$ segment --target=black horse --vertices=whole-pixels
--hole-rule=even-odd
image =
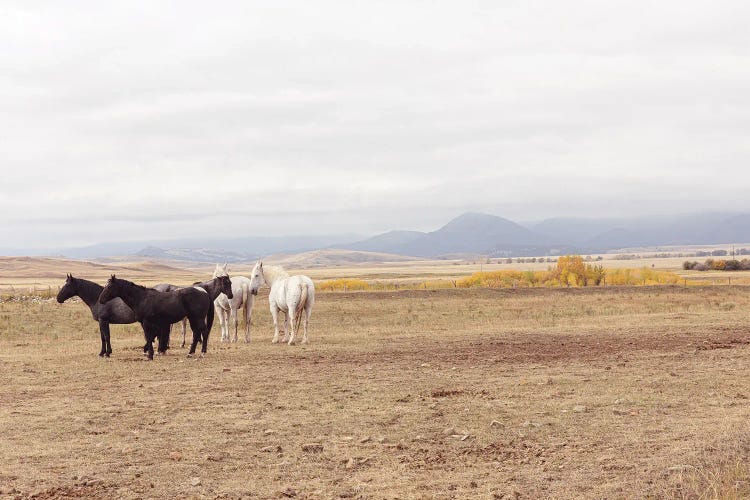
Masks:
[[[170,292],[161,292],[138,285],[126,280],[119,279],[113,274],[102,291],[98,302],[105,304],[119,297],[133,310],[136,318],[142,325],[146,339],[148,358],[153,360],[153,340],[159,338],[159,352],[165,352],[168,341],[170,325],[187,316],[193,333],[193,341],[188,356],[192,356],[195,352],[198,340],[202,340],[202,355],[207,352],[208,334],[206,319],[214,304],[207,291],[194,287],[189,287]],[[231,283],[229,279],[219,280],[222,285],[221,292],[231,294]]]
[[[192,286],[202,288],[207,292],[212,302],[221,294],[227,285],[225,281],[229,281],[229,286],[231,289],[231,282],[229,276],[224,275],[205,282],[194,282]],[[170,292],[182,289],[183,287],[166,283],[154,285],[153,289],[163,292]],[[206,320],[208,332],[210,333],[214,319],[214,307],[209,310]],[[182,318],[182,342],[181,347],[185,347],[186,331],[186,324],[187,318]],[[171,325],[170,327],[170,335],[171,333]]]
[[[109,324],[131,324],[137,321],[135,313],[120,299],[114,300],[105,304],[98,303],[98,299],[103,289],[101,285],[84,279],[76,278],[68,273],[66,281],[57,296],[57,302],[62,303],[74,296],[79,296],[90,309],[93,317],[99,324],[101,339],[101,349],[99,356],[109,357],[112,353]]]

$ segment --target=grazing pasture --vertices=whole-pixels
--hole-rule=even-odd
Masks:
[[[138,325],[112,325],[113,358],[98,358],[99,332],[85,304],[35,300],[0,302],[0,430],[0,495],[43,498],[71,496],[141,498],[149,497],[272,498],[554,497],[601,498],[750,494],[750,290],[743,287],[614,287],[589,289],[443,290],[319,294],[310,324],[311,344],[292,346],[270,343],[273,332],[265,289],[258,295],[252,344],[213,344],[206,358],[186,359],[187,349],[174,348],[151,363],[143,360],[143,333]]]

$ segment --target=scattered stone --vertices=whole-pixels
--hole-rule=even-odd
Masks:
[[[169,458],[174,461],[179,461],[183,458],[182,457],[181,453],[177,451],[174,451],[169,454]]]
[[[445,429],[444,428],[443,434],[446,435],[453,435],[457,434],[455,428],[450,427]]]
[[[572,409],[573,413],[584,413],[588,411],[588,409],[586,406],[582,405],[575,405]]]
[[[222,461],[230,457],[229,453],[225,451],[222,451],[210,454],[209,453],[206,457],[207,462],[208,461],[212,461],[217,462]]]
[[[281,452],[283,448],[279,445],[275,446],[271,445],[273,446],[266,446],[262,448],[261,449],[262,452],[270,453],[277,452]]]
[[[359,441],[360,444],[363,444],[368,442],[371,441],[371,437],[369,436],[363,436]]]
[[[195,487],[201,485],[201,479],[197,477],[193,477],[190,481],[190,484]]]
[[[629,413],[628,411],[619,409],[617,408],[615,408],[611,411],[616,415],[628,415]]]
[[[323,445],[319,443],[309,443],[307,444],[303,444],[301,449],[305,452],[312,453],[319,453],[323,451]]]
[[[265,429],[263,432],[264,435],[269,435],[276,434],[276,431],[271,429]]]
[[[349,458],[349,459],[346,463],[345,467],[347,468],[345,469],[352,469],[356,466],[356,462],[354,458]]]
[[[684,464],[680,465],[677,465],[669,467],[668,470],[671,473],[676,473],[683,472],[694,469],[694,467],[690,465]]]
[[[471,436],[468,434],[463,435],[460,439],[460,441],[464,441],[468,439]]]
[[[223,368],[223,372],[229,372],[232,370],[229,368]]]
[[[281,495],[288,498],[292,498],[297,496],[297,493],[294,489],[290,488],[286,488],[285,490],[281,492]]]
[[[420,367],[429,367],[431,366],[430,363],[424,363],[420,364]]]
[[[497,420],[493,420],[490,425],[492,427],[504,427],[504,426],[501,422]]]

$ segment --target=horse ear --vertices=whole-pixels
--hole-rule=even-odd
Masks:
[[[262,268],[263,264],[261,260],[259,260],[258,263],[259,268]]]

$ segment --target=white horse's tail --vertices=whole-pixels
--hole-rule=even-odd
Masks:
[[[300,324],[303,310],[304,310],[308,299],[308,293],[307,284],[301,281],[300,285],[300,297],[299,302],[296,309],[296,318],[295,331],[296,333],[299,329]]]
[[[249,289],[247,283],[243,282],[242,285],[242,302],[240,305],[241,309],[246,307],[249,293]]]

